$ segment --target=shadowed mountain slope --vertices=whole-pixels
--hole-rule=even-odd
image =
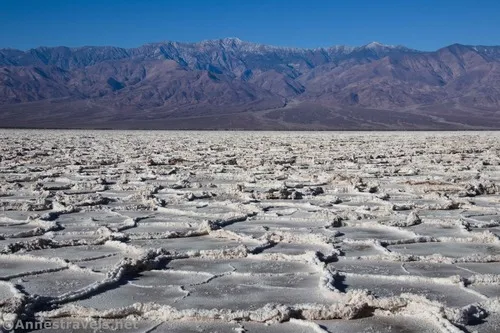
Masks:
[[[234,37],[197,43],[183,43],[169,42],[149,44],[131,49],[112,47],[42,47],[25,51],[0,48],[0,127],[163,128],[223,129],[230,128],[261,129],[421,129],[500,128],[500,47],[453,45],[431,52],[423,52],[400,46],[389,46],[374,42],[360,47],[335,46],[330,48],[304,49],[277,47],[244,42]]]

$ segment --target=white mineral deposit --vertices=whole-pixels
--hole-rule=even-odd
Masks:
[[[434,332],[500,332],[500,133],[492,132],[244,132],[0,130],[0,327],[6,332],[13,323],[56,322],[81,327],[72,332],[97,331],[81,323],[134,323],[133,328],[125,332],[153,333],[217,332],[221,333]],[[32,329],[36,332],[68,332],[67,327]],[[98,332],[113,332],[102,327]]]

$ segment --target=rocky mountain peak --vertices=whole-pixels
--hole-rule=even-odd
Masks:
[[[0,48],[0,121],[24,121],[20,113],[15,111],[18,107],[33,113],[33,118],[52,117],[66,121],[77,117],[68,116],[63,112],[83,112],[82,117],[91,116],[86,110],[95,110],[95,118],[106,122],[127,119],[141,119],[146,113],[150,119],[169,119],[207,117],[215,119],[222,114],[237,114],[249,118],[244,123],[255,121],[261,125],[271,123],[278,127],[282,124],[329,124],[329,128],[365,124],[369,126],[422,126],[426,128],[437,122],[441,126],[492,126],[500,122],[495,112],[500,109],[500,46],[471,46],[456,44],[445,47],[434,52],[423,52],[405,47],[372,42],[359,47],[337,46],[310,49],[276,46],[247,42],[234,37],[191,43],[165,41],[128,49],[108,46],[63,47],[42,47],[25,51]],[[257,121],[253,111],[266,111],[258,116],[269,115]]]

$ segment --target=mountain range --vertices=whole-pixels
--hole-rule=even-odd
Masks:
[[[101,47],[41,47],[25,51],[13,49],[0,49],[0,127],[102,128],[148,129],[368,129],[500,129],[500,46],[472,46],[455,44],[430,52],[373,42],[359,47],[338,46],[312,49],[278,47],[245,42],[235,37],[194,43],[166,42],[147,44],[137,48]]]

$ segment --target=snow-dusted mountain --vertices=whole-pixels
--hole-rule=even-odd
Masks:
[[[165,42],[147,44],[137,48],[99,47],[42,47],[30,50],[0,49],[0,126],[111,127],[202,128],[413,128],[500,127],[500,119],[496,112],[500,110],[500,47],[452,45],[433,52],[426,52],[374,42],[359,47],[337,46],[326,48],[307,49],[272,46],[246,42],[235,37],[191,43]]]

